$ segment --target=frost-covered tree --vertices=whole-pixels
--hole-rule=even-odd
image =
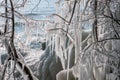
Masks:
[[[1,36],[1,40],[3,47],[5,47],[6,52],[8,56],[7,57],[3,66],[2,66],[3,68],[1,72],[2,75],[1,75],[0,79],[3,80],[15,79],[16,78],[15,76],[15,72],[18,71],[21,73],[22,77],[26,80],[37,80],[37,79],[33,74],[30,68],[29,68],[24,60],[24,59],[20,52],[17,50],[15,42],[16,42],[15,37],[15,20],[16,16],[21,17],[23,16],[18,12],[17,13],[16,9],[24,6],[27,0],[23,0],[22,3],[17,3],[16,1],[12,0],[3,0],[0,5],[3,8],[1,9],[6,9],[2,11],[4,12],[1,12],[1,15],[0,15],[3,21],[4,21],[6,22],[2,23],[0,33],[1,31],[0,38]]]
[[[120,36],[120,1],[118,0],[59,0],[55,3],[56,5],[56,13],[50,15],[47,20],[34,20],[30,18],[27,17],[21,13],[20,13],[18,9],[22,7],[25,7],[25,4],[27,4],[28,0],[21,0],[17,2],[18,1],[12,0],[3,0],[0,6],[2,6],[4,10],[4,12],[0,15],[4,22],[1,26],[2,26],[0,34],[1,40],[5,46],[5,51],[6,51],[8,55],[8,59],[6,59],[6,63],[4,65],[4,69],[2,70],[3,74],[1,76],[2,80],[4,80],[4,78],[12,79],[16,78],[15,76],[16,74],[21,75],[24,80],[37,80],[37,78],[40,80],[119,80],[120,78],[120,55],[119,51],[120,45],[119,47],[120,41],[119,42]],[[20,53],[18,49],[19,47],[22,51],[24,47],[19,45],[19,40],[15,38],[17,37],[21,37],[22,34],[26,35],[26,40],[20,39],[24,44],[27,48],[28,51],[32,51],[30,50],[30,46],[27,46],[32,40],[34,45],[34,40],[38,41],[40,40],[40,36],[36,35],[34,39],[32,35],[37,32],[37,33],[41,33],[44,38],[45,38],[44,43],[42,43],[42,45],[44,49],[43,53],[39,58],[38,62],[35,63],[37,64],[32,64],[32,66],[28,66],[28,65]],[[20,20],[24,22],[24,29],[23,33],[19,35],[15,33],[15,24],[16,18],[20,18]],[[39,4],[39,3],[33,8],[34,10]],[[36,71],[32,70],[31,72],[31,69],[35,69],[32,67],[34,66]],[[40,50],[36,50],[33,54],[37,52]],[[43,31],[44,34],[42,34]]]
[[[118,80],[120,79],[119,76],[120,72],[119,74],[119,49],[118,51],[119,45],[119,28],[120,24],[119,17],[119,9],[120,11],[119,4],[120,0],[113,1],[115,0],[105,0],[107,1],[101,0],[80,0],[82,1],[77,1],[77,4],[79,4],[80,9],[79,15],[74,14],[74,16],[79,16],[80,21],[78,23],[82,25],[82,27],[86,27],[85,23],[86,24],[90,25],[92,29],[90,35],[92,36],[87,38],[86,39],[88,44],[82,49],[75,49],[80,51],[77,53],[75,52],[74,54],[79,54],[79,56],[77,59],[77,61],[73,67],[67,70],[59,72],[57,75],[57,79],[60,80],[65,80],[71,77],[69,77],[69,74],[75,75],[72,77],[74,77],[80,80],[116,80],[114,79]],[[74,34],[77,33],[75,32],[71,33],[75,35],[73,36],[74,40],[74,47],[83,43],[79,41],[79,43],[77,44],[75,44],[77,40],[75,40],[76,39],[75,37],[76,35],[78,36],[81,34]],[[78,12],[79,10],[77,10],[77,6],[76,4],[75,12]],[[72,0],[70,0],[67,2],[72,2]],[[74,24],[77,25],[76,24],[73,20],[73,24]],[[79,24],[79,30],[81,26]],[[76,28],[76,26],[72,26],[74,27],[72,28]],[[65,75],[63,79],[62,75]],[[82,37],[77,37],[77,38],[81,38]],[[77,19],[76,23],[78,21]],[[74,48],[79,48],[77,47],[76,47]],[[75,2],[74,0],[73,2]],[[81,5],[82,4],[84,5]],[[115,44],[116,43],[118,44]]]

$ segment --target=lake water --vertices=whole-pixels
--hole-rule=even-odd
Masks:
[[[29,17],[36,19],[42,19],[51,14],[55,13],[56,12],[55,7],[55,2],[59,1],[57,0],[29,0],[29,2],[27,2],[26,6],[23,8],[19,9],[20,11],[21,12],[28,16]]]

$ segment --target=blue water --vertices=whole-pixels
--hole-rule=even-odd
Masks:
[[[29,17],[36,19],[42,19],[51,14],[55,13],[56,12],[55,7],[55,2],[59,1],[57,0],[29,0],[29,2],[27,2],[26,6],[23,8],[19,9],[19,12],[21,12],[28,16]]]

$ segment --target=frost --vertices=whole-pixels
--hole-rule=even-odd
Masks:
[[[120,34],[120,28],[119,30],[120,22],[119,16],[120,11],[119,0],[107,0],[109,1],[101,0],[58,0],[55,2],[56,6],[55,5],[56,12],[49,15],[44,19],[39,20],[38,18],[36,19],[32,18],[35,14],[31,13],[23,15],[18,9],[23,9],[27,6],[25,4],[29,3],[28,0],[19,0],[18,2],[10,0],[10,4],[3,0],[0,6],[6,9],[0,15],[1,20],[0,29],[0,51],[1,49],[0,55],[8,55],[8,61],[7,58],[4,65],[0,64],[4,67],[3,71],[3,78],[13,80],[14,76],[14,71],[17,76],[16,78],[27,80],[33,80],[37,77],[40,80],[76,80],[74,79],[81,80],[120,80],[119,76],[120,72],[119,70],[120,62]],[[10,5],[13,1],[14,10],[12,6]],[[37,10],[35,6],[32,11]],[[39,2],[38,4],[36,6],[38,6]]]

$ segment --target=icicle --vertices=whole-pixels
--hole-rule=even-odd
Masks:
[[[69,68],[70,64],[70,61],[71,57],[70,59],[71,55],[71,54],[75,54],[73,53],[71,53],[73,49],[73,45],[72,43],[69,47],[68,45],[69,48],[67,61],[67,80],[69,80],[69,72],[70,66]]]
[[[38,42],[39,34],[38,28],[38,24],[36,22],[35,25],[36,29],[35,27],[36,31],[36,44]]]
[[[55,49],[56,55],[60,58],[63,69],[65,70],[65,60],[63,56],[64,52],[61,48],[60,37],[59,35],[56,35],[55,40]]]
[[[47,36],[47,40],[48,44],[46,45],[48,45],[50,54],[52,54],[52,37],[53,39],[52,34],[48,34]],[[48,43],[48,41],[49,41],[49,42]]]
[[[76,62],[78,57],[80,52],[79,53],[80,49],[80,43],[81,41],[79,35],[81,35],[79,31],[79,16],[78,18],[79,14],[80,10],[79,12],[80,8],[80,5],[78,3],[76,6],[76,11],[77,11],[75,15],[76,19],[75,20],[75,64]]]
[[[54,49],[55,37],[53,33],[52,37],[52,41],[51,48],[52,55],[54,51]]]

